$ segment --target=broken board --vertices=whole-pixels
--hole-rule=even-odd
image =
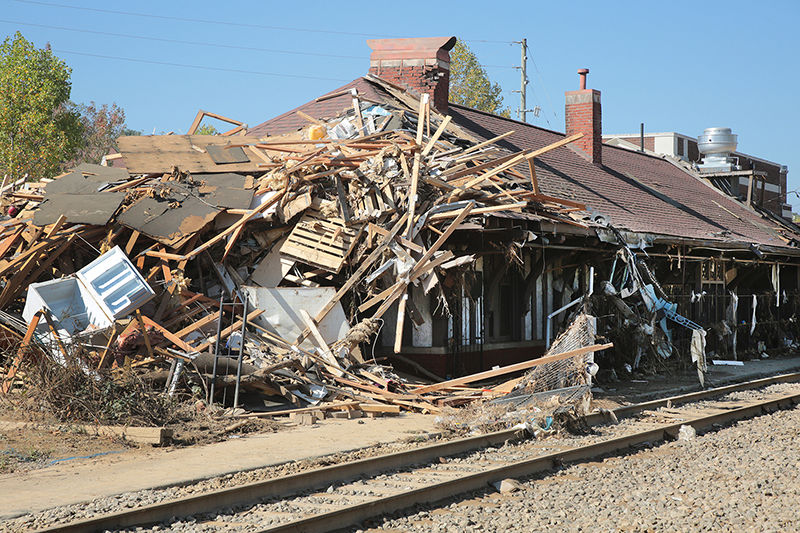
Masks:
[[[309,210],[300,220],[280,248],[280,253],[299,260],[305,263],[331,272],[338,273],[354,247],[363,228],[348,228],[343,220],[334,218],[326,219],[316,210]]]

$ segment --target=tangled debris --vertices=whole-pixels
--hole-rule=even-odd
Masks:
[[[418,316],[408,287],[422,287],[427,294],[463,278],[458,272],[476,259],[447,244],[452,233],[489,213],[513,212],[533,219],[584,225],[585,206],[539,194],[535,178],[527,178],[513,167],[580,138],[575,135],[540,150],[507,155],[493,145],[497,139],[478,143],[430,108],[426,97],[415,101],[407,95],[394,106],[361,102],[356,92],[351,113],[327,122],[315,120],[301,131],[279,137],[250,138],[242,125],[222,136],[175,135],[120,138],[120,153],[107,156],[105,166],[84,164],[53,180],[2,186],[3,206],[14,206],[17,215],[0,222],[0,319],[5,337],[3,393],[39,387],[44,402],[64,417],[94,418],[131,424],[161,424],[168,416],[166,397],[203,398],[205,407],[221,403],[238,409],[240,389],[279,397],[295,406],[261,413],[231,412],[239,416],[274,416],[290,412],[391,414],[404,410],[438,412],[443,408],[507,394],[504,390],[465,389],[463,385],[540,365],[535,361],[429,385],[402,378],[386,361],[367,356],[388,310],[397,303],[394,352],[401,352],[405,318]],[[582,344],[581,358],[608,345]],[[58,377],[54,365],[66,369]]]

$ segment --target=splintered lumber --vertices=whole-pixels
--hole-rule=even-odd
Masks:
[[[473,215],[509,210],[518,211],[527,205],[527,202],[517,202],[513,203],[472,209],[472,213]],[[431,222],[454,217],[458,215],[458,211],[445,211],[447,212],[438,213],[431,215],[427,220],[427,222]]]
[[[204,317],[190,325],[175,333],[175,336],[179,338],[183,338],[190,333],[206,326],[217,321],[221,315],[221,311],[217,311]]]
[[[400,413],[400,405],[390,405],[371,403],[362,403],[358,405],[358,409],[365,412],[382,413]]]
[[[567,358],[584,354],[603,350],[612,347],[613,343],[589,346],[524,362],[511,365],[504,367],[462,377],[416,389],[414,393],[421,394],[441,390],[456,386],[488,379],[514,372],[527,369],[544,364],[562,360]]]
[[[424,157],[428,155],[441,135],[445,130],[452,118],[449,114],[442,122],[423,150],[421,154]]]
[[[363,227],[356,230],[347,227],[344,220],[334,219],[325,219],[317,212],[312,211],[303,215],[286,239],[280,249],[281,254],[298,259],[310,265],[318,267],[334,273],[338,273],[357,242]]]
[[[37,311],[33,316],[29,324],[24,337],[11,366],[7,372],[2,385],[2,393],[8,393],[12,385],[14,379],[23,361],[25,353],[29,347],[34,334],[43,313],[43,311]]]
[[[536,157],[544,154],[555,149],[569,144],[583,137],[585,133],[579,133],[561,140],[551,144],[540,149],[532,151],[525,156],[526,159],[531,160]]]
[[[404,291],[401,296],[397,314],[395,338],[394,349],[394,353],[400,353],[402,349],[402,342],[405,320],[406,308],[409,295],[406,287],[404,287]]]
[[[540,194],[540,191],[536,174],[534,159],[528,159],[529,171],[531,180],[532,190],[534,194]]]
[[[408,279],[395,285],[396,289],[386,299],[373,316],[373,318],[380,318],[394,302],[399,297],[405,293],[408,284],[419,277],[428,270],[431,258],[446,241],[459,225],[471,212],[475,204],[476,203],[472,202],[459,211],[456,218],[418,262],[409,275]]]
[[[406,231],[408,240],[413,239],[412,231],[415,221],[415,212],[417,197],[418,181],[422,155],[420,151],[420,147],[423,137],[424,112],[428,102],[429,94],[423,94],[420,100],[420,110],[417,119],[417,131],[416,140],[417,150],[415,155],[411,179],[411,183],[408,195],[408,214],[409,212],[408,226]]]
[[[179,260],[192,259],[202,252],[236,231],[243,225],[258,214],[263,212],[283,198],[285,194],[285,189],[284,189],[262,204],[251,211],[234,224],[208,241],[193,250],[184,256],[179,256],[175,258]],[[156,254],[147,254],[151,256]]]
[[[160,331],[168,341],[177,346],[186,353],[194,353],[196,350],[162,326],[148,317],[143,315],[142,319],[144,323]]]
[[[485,147],[495,143],[515,133],[515,130],[510,130],[510,131],[483,142],[479,144],[475,145],[464,151],[465,155],[479,150]]]
[[[340,376],[344,375],[343,370],[334,356],[319,330],[314,320],[305,309],[300,309],[299,311],[308,328],[309,328],[316,343],[319,347],[323,356],[331,370],[331,371]]]
[[[352,274],[348,280],[333,297],[314,318],[315,322],[319,324],[341,298],[355,285],[360,282],[362,276],[382,254],[402,228],[408,216],[407,212],[397,221],[388,235],[384,236],[383,240],[363,262],[356,272]],[[310,329],[306,328],[300,335],[294,344],[299,345],[310,333]]]

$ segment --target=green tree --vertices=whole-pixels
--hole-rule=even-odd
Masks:
[[[204,124],[196,130],[195,134],[200,135],[217,135],[218,132],[215,126],[208,124]]]
[[[449,100],[452,102],[502,116],[510,117],[510,110],[503,107],[502,88],[496,83],[491,82],[486,71],[480,64],[477,58],[470,48],[459,40],[450,52],[451,61],[450,70],[450,85]]]
[[[71,69],[49,49],[49,45],[42,49],[38,49],[23,37],[20,32],[16,32],[13,38],[8,37],[0,47],[0,173],[16,180],[27,174],[31,181],[56,174],[62,161],[70,160],[80,147],[82,127],[77,113],[68,106],[71,89]]]

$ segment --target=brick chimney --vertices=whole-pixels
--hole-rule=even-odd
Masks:
[[[433,38],[379,39],[367,41],[368,46],[372,49],[369,72],[394,83],[406,86],[421,94],[429,94],[434,108],[441,113],[446,114],[448,110],[449,88],[450,60],[449,52],[456,43],[456,37],[438,37]]]
[[[602,165],[602,132],[601,109],[601,92],[593,89],[586,89],[586,77],[589,71],[588,69],[579,69],[580,81],[580,90],[565,92],[565,111],[566,135],[570,136],[579,133],[584,133],[584,137],[572,144],[578,148],[587,155],[592,162],[598,165]]]

